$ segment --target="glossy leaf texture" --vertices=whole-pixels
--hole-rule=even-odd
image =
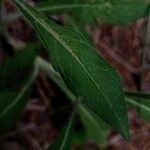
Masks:
[[[140,18],[148,15],[147,12],[148,7],[144,0],[95,0],[71,0],[73,1],[67,0],[56,0],[58,1],[52,0],[46,0],[48,1],[41,2],[38,7],[40,11],[45,12],[49,12],[49,14],[58,14],[67,13],[70,15],[78,22],[93,24],[97,23],[98,22],[102,23],[105,22],[115,25],[126,25],[130,23],[135,21]]]
[[[146,120],[150,122],[150,96],[149,98],[147,97],[145,98],[142,96],[143,97],[131,96],[127,98],[126,97],[127,104],[132,108],[136,109],[137,113],[140,113],[138,114]]]
[[[17,53],[14,57],[10,57],[0,65],[0,134],[2,134],[6,132],[16,124],[16,122],[21,115],[24,108],[27,102],[29,94],[29,88],[31,85],[35,77],[35,70],[33,74],[32,72],[34,60],[36,53],[31,49],[29,50],[24,50],[20,52]]]
[[[104,60],[89,43],[86,37],[85,37],[80,33],[71,28],[67,27],[62,27],[47,19],[44,15],[24,1],[14,0],[15,3],[28,20],[33,26],[48,51],[49,56],[53,66],[57,72],[59,72],[62,77],[70,90],[77,96],[83,96],[84,100],[83,103],[84,107],[88,108],[94,115],[101,118],[115,128],[119,132],[121,133],[124,138],[128,140],[130,138],[129,134],[127,113],[122,86],[119,76],[115,70]]]

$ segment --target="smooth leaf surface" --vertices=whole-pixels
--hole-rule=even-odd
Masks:
[[[33,26],[37,32],[43,43],[48,51],[51,62],[57,72],[59,72],[62,77],[71,91],[77,96],[83,96],[84,100],[83,102],[84,106],[89,109],[92,113],[101,118],[115,128],[119,132],[120,132],[125,139],[129,139],[129,135],[127,114],[126,105],[124,99],[124,94],[122,89],[122,85],[119,77],[115,70],[106,62],[103,59],[89,43],[87,39],[80,33],[76,31],[71,28],[66,27],[62,27],[47,19],[44,15],[24,1],[14,0],[16,4],[21,11],[26,17]]]
[[[140,116],[141,116],[146,120],[150,122],[150,98],[144,98],[133,96],[126,98],[127,104],[131,107],[135,109],[136,109]]]
[[[82,105],[80,110],[79,108],[79,115],[83,124],[83,126],[85,130],[85,132],[84,133],[80,133],[80,134],[84,134],[85,135],[84,140],[84,142],[88,141],[92,141],[92,140],[97,144],[101,146],[105,146],[107,142],[107,137],[109,133],[110,130],[107,124],[106,124],[99,118],[91,113],[86,109],[85,109]]]
[[[29,92],[29,88],[35,78],[37,71],[36,69],[32,74],[33,65],[35,56],[35,54],[31,49],[29,50],[24,50],[20,52],[13,57],[9,58],[0,65],[0,114],[0,134],[4,133],[9,129],[13,127],[16,123],[16,122],[21,115],[21,113],[26,105],[28,98]]]
[[[72,141],[72,144],[82,144],[88,141],[88,140],[96,142],[98,145],[103,146],[105,145],[107,141],[106,140],[110,129],[107,126],[100,118],[98,118],[95,116],[86,108],[84,106],[81,102],[79,106],[78,104],[78,108],[77,110],[78,114],[83,125],[83,129],[77,131],[74,129]],[[53,82],[61,89],[71,102],[74,102],[76,98],[77,99],[75,95],[68,89],[60,75],[53,69],[52,65],[44,61],[43,59],[39,58],[37,59],[37,63],[41,71],[48,73],[48,75]]]
[[[75,0],[69,1],[71,0],[56,0],[58,1],[51,0],[47,0],[49,1],[42,2],[39,5],[39,10],[44,12],[48,12],[52,15],[53,14],[58,14],[67,13],[71,15],[77,22],[81,22],[93,24],[96,22],[105,22],[117,25],[125,25],[135,21],[138,19],[147,15],[147,4],[143,1],[145,0],[106,0],[108,1],[100,0]]]

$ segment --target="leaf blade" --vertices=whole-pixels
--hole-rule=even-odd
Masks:
[[[137,110],[137,113],[139,113],[139,115],[149,122],[150,122],[150,98],[144,98],[133,96],[134,97],[130,96],[132,97],[127,97],[126,99],[128,105],[130,105],[128,106]]]
[[[74,30],[69,28],[63,28],[50,21],[43,15],[38,11],[26,3],[18,0],[13,0],[34,27],[38,33],[41,39],[45,46],[48,50],[50,58],[55,70],[59,72],[65,81],[68,87],[78,96],[83,96],[84,100],[83,104],[90,109],[93,113],[107,122],[117,129],[124,137],[125,139],[129,139],[128,123],[126,105],[125,106],[124,96],[121,83],[118,75],[112,67],[106,63],[89,43],[86,39],[83,39],[83,36]],[[109,86],[113,86],[116,88],[114,90]],[[90,89],[91,93],[86,92]],[[79,77],[79,73],[83,75]],[[109,117],[113,114],[113,118]],[[94,98],[95,102],[92,102]],[[90,61],[87,60],[90,58]]]
[[[91,114],[89,110],[86,109],[82,103],[81,102],[78,106],[77,112],[79,116],[84,127],[84,129],[80,132],[74,131],[73,134],[73,144],[83,144],[83,143],[88,141],[89,139],[92,140],[98,144],[98,145],[103,146],[107,143],[107,140],[106,140],[109,133],[109,129],[103,121]],[[53,69],[52,65],[44,61],[43,59],[39,58],[37,60],[37,64],[38,64],[41,71],[46,72],[48,76],[64,93],[69,99],[72,102],[74,102],[76,98],[76,96],[68,89],[60,75]],[[91,133],[92,131],[92,135]],[[92,129],[94,130],[91,130]]]
[[[0,83],[1,81],[0,88],[0,134],[4,134],[6,132],[16,124],[16,122],[19,118],[20,117],[27,102],[29,94],[29,88],[33,82],[36,76],[37,72],[37,70],[33,71],[34,72],[31,71],[35,56],[29,49],[29,51],[23,50],[11,58],[9,58],[4,62],[1,64],[0,69]],[[25,63],[24,62],[25,58],[27,58],[29,62]],[[25,73],[27,70],[27,74]]]
[[[41,2],[43,3],[39,4],[38,9],[43,12],[50,12],[51,14],[64,13],[71,13],[74,19],[78,21],[79,20],[82,22],[93,24],[94,23],[103,21],[104,22],[110,23],[114,25],[126,25],[130,23],[135,21],[140,18],[143,17],[147,16],[149,14],[146,14],[147,8],[147,4],[142,0],[131,1],[133,0],[124,1],[118,0],[119,1],[112,0],[114,1],[109,1],[97,0],[93,2],[85,0],[81,1],[76,0],[74,1],[64,1],[66,2],[60,1],[53,1]],[[100,21],[98,20],[99,18],[100,20]]]

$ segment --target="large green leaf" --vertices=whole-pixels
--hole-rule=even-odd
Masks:
[[[77,111],[83,126],[84,127],[80,129],[82,130],[74,130],[73,134],[72,143],[75,144],[84,144],[82,143],[89,141],[87,140],[92,140],[98,144],[98,145],[102,146],[106,145],[107,141],[108,140],[106,140],[109,133],[110,129],[101,119],[94,115],[86,108],[84,106],[81,102],[79,106],[78,104],[78,111]],[[53,69],[52,65],[44,61],[43,59],[39,58],[37,59],[37,63],[41,71],[48,73],[48,75],[53,82],[64,92],[71,102],[74,102],[76,98],[76,96],[68,89],[60,75]]]
[[[29,50],[24,50],[20,52],[13,57],[8,59],[1,64],[0,69],[0,134],[4,133],[15,125],[17,120],[21,115],[21,113],[27,102],[29,93],[29,88],[35,78],[37,71],[38,70],[33,71],[33,66],[34,60],[36,53],[31,49]]]
[[[133,96],[129,96],[131,97],[126,98],[127,104],[131,107],[135,109],[136,109],[139,114],[140,115],[146,120],[150,122],[150,98],[144,98]]]
[[[125,25],[129,23],[137,20],[137,19],[145,16],[147,12],[147,6],[144,0],[96,0],[92,1],[88,0],[71,0],[73,1],[67,0],[48,0],[39,4],[39,10],[45,12],[49,12],[52,16],[52,14],[67,13],[74,17],[77,21],[88,23],[92,23],[92,24],[98,21],[99,20],[102,22],[107,22],[113,24]]]
[[[71,28],[66,27],[62,27],[47,19],[44,15],[24,1],[14,0],[16,4],[21,11],[26,17],[33,26],[37,32],[43,43],[48,51],[50,59],[56,71],[60,73],[67,85],[76,96],[83,96],[84,100],[83,102],[84,106],[89,109],[92,113],[101,118],[115,128],[119,132],[120,132],[125,139],[129,139],[128,121],[127,114],[126,105],[124,99],[124,95],[121,82],[119,76],[113,68],[106,62],[103,59],[89,43],[87,39],[80,33]]]

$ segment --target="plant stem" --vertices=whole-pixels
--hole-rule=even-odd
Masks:
[[[65,83],[61,77],[60,74],[55,71],[51,64],[47,62],[43,59],[41,57],[37,57],[36,62],[36,63],[39,68],[39,70],[40,70],[46,73],[51,80],[61,89],[72,103],[76,103],[75,102],[77,98],[67,87]],[[77,107],[78,107],[77,111],[79,115],[82,114],[86,116],[93,122],[94,122],[92,115],[94,115],[95,117],[95,115],[90,113],[88,109],[88,107],[87,109],[84,105],[83,106],[80,102]]]
[[[62,90],[71,101],[71,102],[75,102],[76,98],[77,99],[75,95],[68,89],[65,83],[61,77],[60,74],[55,71],[51,64],[47,62],[43,59],[39,57],[36,59],[37,66],[38,65],[40,70],[46,73],[55,84]],[[127,101],[130,99],[127,97],[125,97],[125,101]],[[130,100],[132,100],[131,97]],[[81,106],[80,104],[79,107]],[[80,109],[82,109],[81,107]]]
[[[43,59],[39,57],[36,59],[36,64],[38,65],[40,70],[46,73],[57,86],[64,92],[69,99],[73,102],[76,100],[76,95],[75,97],[73,93],[72,95],[72,92],[68,89],[63,80],[59,74],[59,73],[56,72],[53,68],[51,64],[47,62]]]

